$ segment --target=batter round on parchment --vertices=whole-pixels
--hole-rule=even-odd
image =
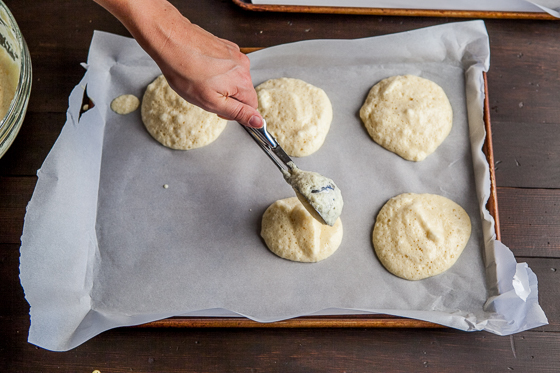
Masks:
[[[373,140],[386,149],[395,153],[407,160],[414,161],[421,161],[434,152],[450,133],[452,126],[453,114],[451,105],[443,89],[432,81],[412,75],[395,76],[384,79],[372,87],[360,111],[360,116],[369,134]]]
[[[306,209],[296,197],[278,200],[269,206],[263,215],[262,220],[261,235],[270,251],[283,258],[294,261],[303,262],[318,262],[330,256],[337,250],[341,243],[343,234],[342,222],[339,217],[332,227],[318,222]]]
[[[288,155],[299,157],[307,156],[317,151],[323,144],[330,128],[333,116],[332,105],[326,93],[321,89],[298,79],[290,78],[279,78],[268,80],[256,87],[258,98],[258,110],[267,122],[267,130],[272,134]]]
[[[216,114],[210,113],[184,100],[169,85],[164,76],[160,74],[147,88],[143,97],[141,111],[143,123],[150,134],[164,146],[174,149],[185,150],[198,148],[208,145],[218,137],[226,127],[227,121],[218,117]]]
[[[451,200],[442,196],[431,194],[423,194],[405,193],[392,198],[383,206],[378,215],[374,227],[372,238],[374,249],[380,261],[387,270],[397,276],[409,280],[418,280],[437,275],[451,268],[461,254],[469,239],[471,232],[471,224],[469,216],[463,208]]]

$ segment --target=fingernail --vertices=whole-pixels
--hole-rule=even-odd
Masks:
[[[258,128],[262,127],[262,120],[259,116],[255,115],[251,117],[249,121],[249,124],[251,127]]]

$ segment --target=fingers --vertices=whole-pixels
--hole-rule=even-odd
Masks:
[[[223,109],[232,120],[235,120],[246,126],[257,128],[262,127],[262,117],[257,109],[258,105],[258,100],[256,92],[249,77],[249,80],[237,87],[237,92],[232,95],[224,95],[222,99]],[[243,81],[241,78],[239,82]]]
[[[243,125],[258,128],[262,127],[262,117],[257,109],[258,105],[258,99],[257,94],[253,86],[248,69],[241,68],[237,68],[231,71],[230,79],[214,81],[212,85],[216,85],[216,97],[213,93],[206,101],[213,101],[214,106],[212,110],[224,118],[237,121]]]
[[[237,91],[235,94],[228,96],[233,98],[254,108],[258,108],[258,98],[254,87],[250,83],[249,85],[241,86],[237,87]]]
[[[229,97],[224,100],[223,112],[227,113],[226,115],[220,117],[230,120],[234,120],[245,126],[259,128],[263,125],[262,117],[258,111],[252,107],[237,100],[233,98]]]
[[[253,116],[249,119],[248,126],[250,127],[257,128],[261,128],[263,125],[264,124],[262,116],[261,117],[259,112],[258,114]]]

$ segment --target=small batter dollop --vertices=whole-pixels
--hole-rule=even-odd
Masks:
[[[289,183],[296,192],[298,198],[313,217],[323,224],[333,226],[341,214],[343,206],[343,201],[341,192],[332,179],[323,176],[318,173],[314,172],[300,170],[293,162],[287,163],[291,167],[289,171],[283,171],[285,180]]]
[[[137,97],[131,94],[125,94],[115,98],[111,103],[111,108],[114,112],[118,114],[125,115],[130,113],[136,110],[139,106],[140,101]]]

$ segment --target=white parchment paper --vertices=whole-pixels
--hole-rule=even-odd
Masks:
[[[310,6],[349,7],[377,8],[396,9],[420,9],[443,10],[480,11],[526,12],[546,12],[556,17],[560,17],[560,0],[424,0],[420,1],[414,0],[252,0],[252,4],[269,5],[287,5]]]
[[[536,277],[525,263],[517,264],[510,250],[494,239],[492,219],[484,207],[490,191],[488,165],[481,150],[485,134],[481,115],[484,95],[482,74],[489,66],[489,43],[483,21],[474,21],[433,27],[405,33],[357,40],[312,40],[268,48],[250,55],[254,85],[282,76],[302,79],[325,90],[333,105],[334,118],[324,146],[313,155],[295,160],[301,168],[316,171],[334,179],[343,192],[345,204],[343,213],[344,237],[340,249],[331,257],[316,264],[288,262],[269,252],[259,235],[261,214],[273,201],[294,195],[276,168],[240,126],[232,122],[215,142],[201,149],[180,152],[160,146],[144,129],[139,111],[123,116],[110,111],[110,100],[124,93],[142,97],[145,87],[161,72],[133,39],[95,32],[84,78],[71,94],[66,126],[38,173],[39,179],[26,216],[21,251],[21,281],[32,310],[29,342],[50,350],[68,350],[109,328],[143,323],[175,315],[243,315],[262,323],[311,314],[384,313],[426,320],[464,330],[485,330],[504,335],[539,326],[548,322],[538,303]],[[457,202],[467,210],[474,224],[471,239],[455,266],[441,275],[413,283],[389,274],[376,259],[370,239],[376,214],[389,198],[404,192],[440,194]],[[433,80],[445,89],[454,110],[454,124],[451,133],[437,151],[422,162],[409,162],[383,149],[370,139],[357,114],[371,86],[387,76],[412,73]],[[79,117],[85,87],[96,106]]]

